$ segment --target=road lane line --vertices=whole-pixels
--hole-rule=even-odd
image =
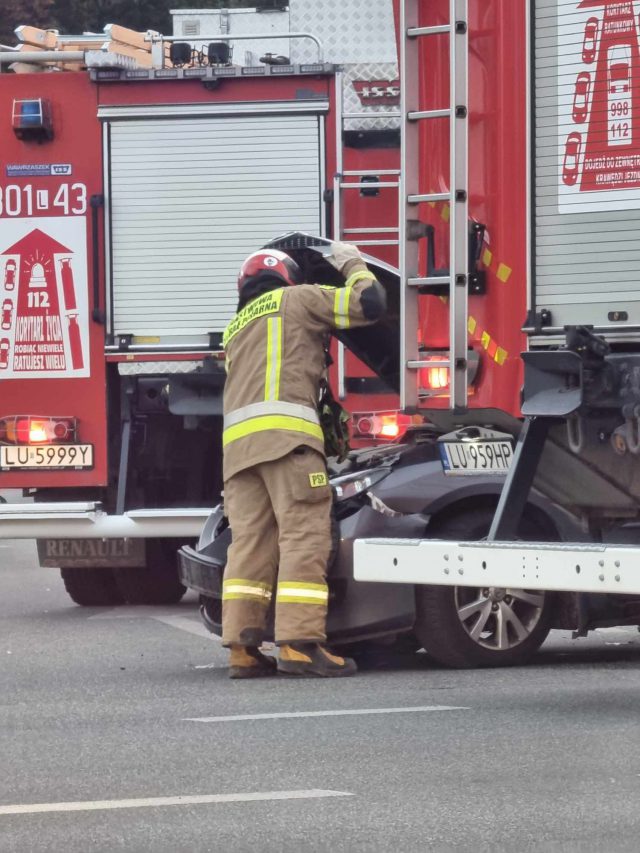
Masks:
[[[174,615],[176,616],[154,615],[151,618],[166,625],[192,634],[219,642],[221,642],[221,638],[214,634],[210,633],[202,623],[184,616]]]
[[[188,617],[170,609],[151,606],[125,606],[115,608],[87,617],[90,620],[129,619],[135,619],[148,618],[182,631],[219,642],[221,642],[221,638],[209,632],[199,619]]]
[[[450,711],[472,710],[468,707],[458,706],[447,706],[435,705],[433,706],[424,706],[393,708],[334,710],[316,711],[287,712],[226,716],[219,716],[192,718],[183,718],[182,721],[199,722],[228,722],[279,719],[363,715],[372,715]]]
[[[25,804],[0,806],[0,816],[27,814],[106,810],[205,804],[285,800],[330,798],[354,796],[349,792],[315,789],[303,790],[260,792],[148,798],[112,800]]]

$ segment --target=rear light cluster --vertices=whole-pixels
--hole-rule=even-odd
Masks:
[[[421,368],[419,372],[419,384],[421,389],[432,392],[441,391],[446,391],[449,387],[449,367],[432,367]],[[431,357],[422,358],[426,361],[442,361],[442,357]]]
[[[392,412],[362,413],[354,413],[352,417],[354,432],[354,437],[392,441],[401,437],[414,422],[413,417],[394,411]]]
[[[450,383],[450,372],[448,366],[442,366],[442,362],[449,362],[449,351],[432,351],[428,353],[421,351],[419,357],[422,362],[433,363],[433,367],[426,366],[419,369],[419,385],[420,393],[426,396],[448,395]],[[480,358],[478,353],[472,349],[468,350],[468,372],[469,394],[473,393],[472,386],[477,377]]]
[[[57,417],[22,415],[8,416],[0,418],[0,442],[10,444],[46,444],[75,442],[77,435],[77,419],[72,417]]]

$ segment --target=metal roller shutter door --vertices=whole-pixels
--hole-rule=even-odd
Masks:
[[[155,119],[119,121],[111,124],[111,179],[110,198],[112,238],[113,333],[141,336],[196,336],[222,331],[234,312],[237,300],[236,277],[242,260],[274,236],[290,230],[320,233],[321,211],[319,118],[313,115]]]
[[[535,44],[534,75],[534,149],[535,159],[534,202],[535,247],[533,259],[536,309],[550,309],[553,327],[589,323],[603,330],[621,324],[613,312],[627,312],[623,326],[640,325],[640,180],[640,94],[638,89],[640,70],[637,51],[638,2],[611,3],[606,13],[604,4],[581,7],[577,0],[532,0]],[[629,82],[615,80],[615,65],[623,78],[627,54]]]

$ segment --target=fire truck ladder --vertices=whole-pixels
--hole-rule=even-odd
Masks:
[[[344,110],[343,72],[338,71],[336,75],[336,171],[333,181],[333,240],[352,242],[361,248],[399,245],[399,227],[383,227],[378,225],[353,227],[346,226],[344,220],[344,196],[347,191],[374,192],[386,188],[400,189],[400,170],[393,169],[344,170],[344,156],[343,152],[345,123],[351,119],[390,119],[399,118],[401,114],[399,110],[349,113]],[[343,400],[346,395],[346,387],[345,346],[341,342],[338,346],[338,397]]]
[[[419,11],[427,7],[427,0],[400,0],[400,67],[402,116],[399,238],[401,289],[401,406],[409,411],[417,409],[421,397],[419,376],[421,367],[440,367],[449,369],[450,408],[461,413],[467,408],[468,363],[468,289],[469,267],[468,182],[468,0],[449,0],[449,24],[435,26],[419,26]],[[449,358],[440,362],[420,360],[417,330],[419,293],[441,293],[443,285],[447,286],[449,313]],[[421,192],[420,129],[422,121],[448,118],[450,129],[450,170],[449,189],[445,192]],[[448,35],[450,67],[450,89],[449,106],[441,109],[421,110],[419,85],[421,41],[443,35]],[[427,269],[427,276],[419,274],[419,241],[427,236],[429,227],[419,219],[419,204],[440,202],[449,203],[449,265],[446,274],[434,275],[434,271]]]

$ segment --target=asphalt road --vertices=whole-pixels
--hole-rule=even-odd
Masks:
[[[79,608],[68,600],[56,571],[38,569],[32,543],[0,542],[0,851],[39,851],[213,851],[257,853],[313,851],[636,851],[640,843],[640,636],[635,629],[610,629],[573,643],[562,633],[551,638],[529,668],[457,672],[436,668],[423,653],[404,666],[370,671],[345,681],[227,680],[224,650],[202,632],[193,596],[175,608]]]

